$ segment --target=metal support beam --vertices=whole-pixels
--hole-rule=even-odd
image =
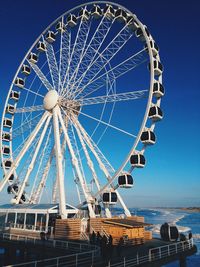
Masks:
[[[65,190],[64,181],[64,176],[62,164],[62,156],[60,140],[60,133],[59,129],[58,112],[59,108],[57,105],[53,110],[53,120],[54,130],[55,148],[56,163],[57,173],[58,182],[59,198],[59,211],[62,219],[63,219],[67,217],[66,210]]]
[[[73,150],[71,142],[69,137],[63,120],[62,117],[59,107],[58,110],[58,115],[62,128],[69,151],[71,155],[72,159],[72,164],[73,164],[75,168],[80,181],[85,198],[88,204],[89,214],[90,212],[90,217],[94,218],[96,217],[93,209],[91,203],[92,198],[91,195],[89,195],[87,188],[87,186],[84,181],[81,171],[78,164],[78,161]]]

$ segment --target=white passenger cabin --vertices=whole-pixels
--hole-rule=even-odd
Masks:
[[[91,11],[91,15],[96,19],[100,18],[102,15],[102,11],[100,7],[98,5],[94,5],[94,6]]]
[[[17,102],[18,101],[20,96],[20,92],[15,91],[11,91],[10,95],[10,99],[13,100]]]
[[[149,129],[147,129],[143,131],[141,137],[141,141],[142,143],[147,145],[151,145],[155,144],[156,138],[154,132]]]
[[[40,41],[39,41],[36,48],[39,52],[45,52],[46,51],[46,47],[44,43]]]
[[[28,76],[30,74],[31,70],[31,68],[27,65],[23,65],[21,71],[24,75]]]
[[[12,126],[13,120],[8,118],[4,118],[3,125],[3,126],[7,128],[11,128]]]
[[[139,168],[143,168],[145,165],[146,161],[144,155],[138,152],[138,153],[136,152],[135,154],[131,155],[130,160],[131,165],[134,167]]]
[[[46,41],[49,43],[53,43],[56,39],[55,33],[52,31],[48,31],[48,33],[46,35]]]
[[[124,188],[129,188],[133,187],[133,177],[130,175],[132,174],[126,173],[123,174],[118,177],[118,183],[119,187]]]
[[[110,191],[108,192],[104,192],[103,195],[103,202],[104,204],[113,205],[117,203],[117,196],[116,192]]]
[[[15,85],[16,86],[20,88],[23,88],[25,84],[25,83],[24,79],[17,77],[14,83]]]
[[[38,60],[38,57],[35,53],[31,52],[28,59],[29,61],[30,62],[34,64],[36,64]]]

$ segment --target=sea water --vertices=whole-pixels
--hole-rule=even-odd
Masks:
[[[180,232],[186,235],[187,238],[189,232],[191,231],[193,236],[194,242],[197,247],[198,250],[196,254],[187,258],[187,267],[200,267],[200,213],[190,212],[185,211],[177,209],[131,209],[131,213],[138,216],[141,216],[145,217],[145,222],[153,224],[152,230],[153,232],[153,236],[156,237],[160,237],[159,231],[162,224],[166,222],[169,223],[173,223],[177,225]],[[164,267],[179,267],[179,261],[173,263],[162,266]]]

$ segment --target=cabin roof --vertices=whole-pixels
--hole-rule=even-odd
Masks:
[[[105,223],[115,225],[128,228],[136,228],[148,226],[150,226],[153,224],[150,224],[142,222],[138,222],[131,219],[132,220],[128,219],[108,219],[103,222]]]

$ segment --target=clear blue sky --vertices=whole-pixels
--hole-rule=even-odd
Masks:
[[[173,1],[145,0],[139,1],[119,0],[114,2],[118,2],[134,12],[138,17],[150,30],[160,48],[160,54],[164,69],[164,83],[166,90],[166,94],[163,100],[162,105],[165,115],[163,120],[156,129],[158,140],[156,145],[147,151],[148,163],[144,170],[135,171],[136,183],[134,188],[127,192],[126,197],[129,206],[189,206],[200,205],[200,140],[199,136],[200,130],[200,80],[199,69],[200,55],[199,51],[200,39],[199,29],[200,25],[199,13],[200,7],[200,2],[195,0],[185,1]],[[0,112],[1,117],[3,105],[12,79],[23,57],[33,42],[49,23],[69,9],[87,1],[41,0],[7,0],[0,3],[1,40],[0,45]]]

